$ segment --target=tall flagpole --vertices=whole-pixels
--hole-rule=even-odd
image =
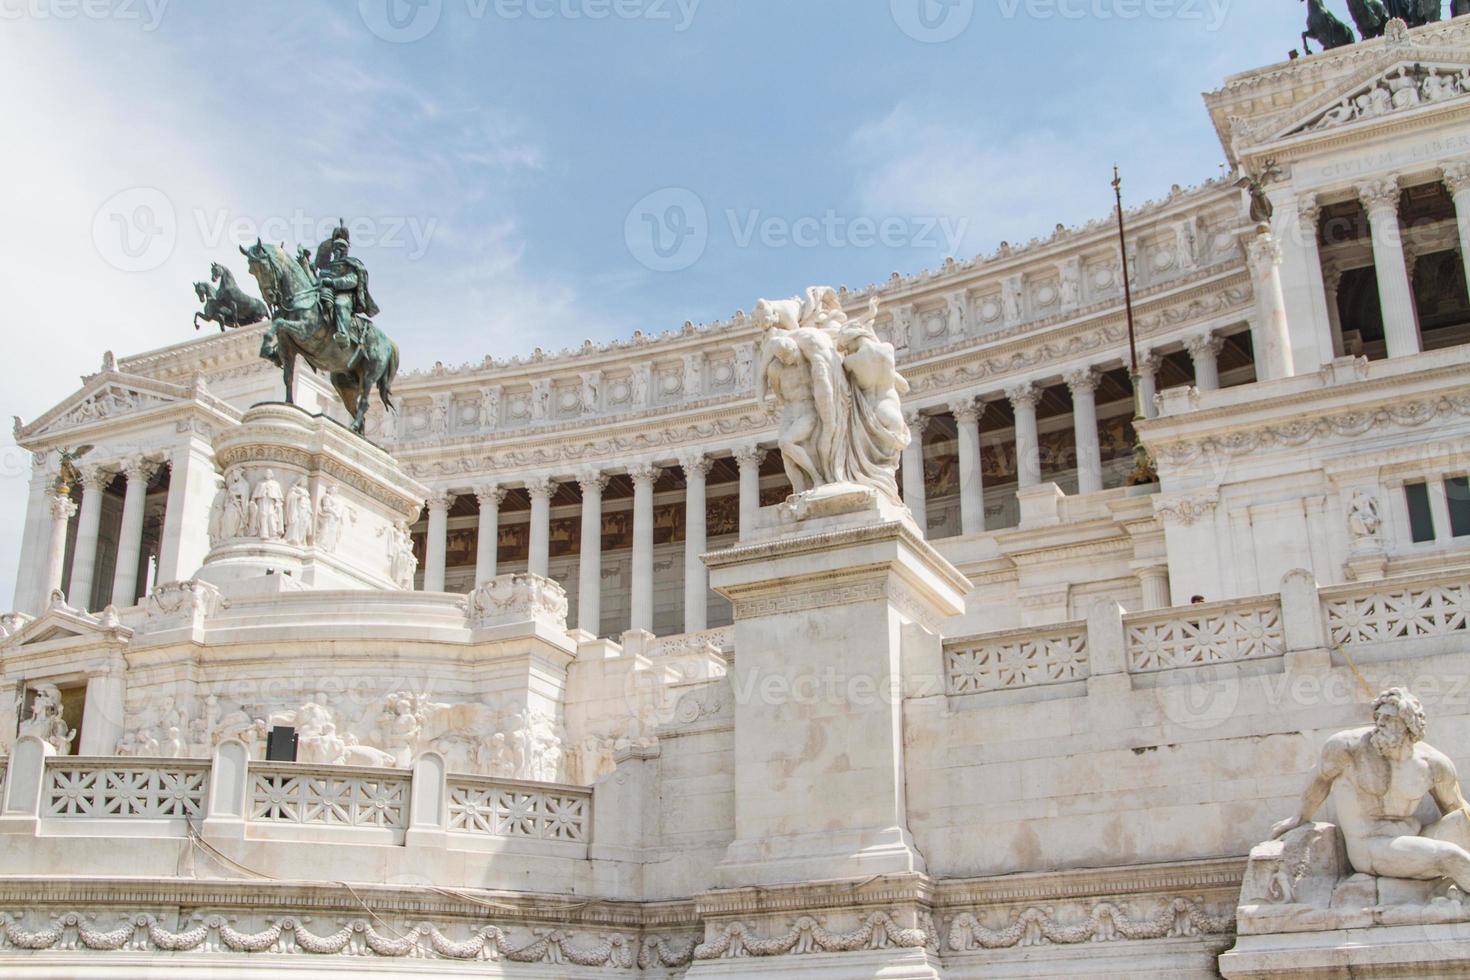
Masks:
[[[1131,486],[1151,484],[1157,482],[1157,473],[1152,459],[1137,434],[1137,424],[1147,419],[1143,403],[1131,287],[1131,281],[1126,244],[1125,218],[1121,192],[1121,178],[1118,167],[1115,163],[1112,184],[1115,194],[1119,244],[1129,346],[1130,368],[1134,407],[1134,450],[1135,466],[1126,483]]]

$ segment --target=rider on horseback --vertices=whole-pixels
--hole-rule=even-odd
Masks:
[[[332,317],[338,345],[344,348],[353,347],[360,349],[363,331],[355,317],[371,318],[380,311],[369,292],[367,270],[360,260],[349,255],[350,237],[344,222],[340,222],[331,237],[319,246],[316,258],[323,313]]]

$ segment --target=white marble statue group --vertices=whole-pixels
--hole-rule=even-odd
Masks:
[[[298,547],[313,546],[328,553],[336,551],[345,526],[356,521],[356,511],[341,498],[335,485],[327,484],[314,503],[306,479],[300,479],[285,491],[272,469],[266,469],[253,486],[242,468],[237,468],[219,487],[210,517],[209,536],[214,546],[242,537],[282,542]]]
[[[754,317],[764,331],[755,381],[757,397],[763,404],[774,398],[780,410],[778,441],[785,469],[796,495],[834,485],[855,485],[877,491],[895,502],[899,502],[896,474],[901,455],[911,434],[903,416],[901,398],[910,388],[896,369],[894,347],[880,339],[874,329],[875,305],[865,318],[849,319],[832,287],[810,287],[803,298],[757,301]]]

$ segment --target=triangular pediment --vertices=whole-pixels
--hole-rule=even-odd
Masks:
[[[132,630],[120,624],[111,608],[95,616],[69,606],[57,595],[53,595],[51,605],[38,617],[17,625],[13,632],[0,639],[0,648],[13,651],[33,646],[49,645],[72,640],[93,641],[99,639],[123,642],[131,636]]]
[[[174,404],[188,399],[190,393],[184,388],[140,376],[109,370],[90,377],[80,390],[30,424],[17,423],[15,434],[17,441],[44,438],[64,432]]]
[[[1274,135],[1272,141],[1302,134],[1368,123],[1409,111],[1426,109],[1458,101],[1470,100],[1470,59],[1447,59],[1436,61],[1417,59],[1400,61],[1385,69],[1377,70],[1356,79],[1338,90],[1330,98],[1318,99],[1310,111],[1297,117]]]

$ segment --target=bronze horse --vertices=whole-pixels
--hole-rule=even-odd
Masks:
[[[361,339],[347,347],[338,344],[330,307],[324,312],[319,288],[309,271],[277,245],[258,242],[240,251],[248,258],[250,270],[273,309],[272,323],[263,336],[260,355],[283,368],[287,404],[292,403],[295,360],[299,354],[312,368],[326,372],[344,405],[353,416],[352,431],[363,434],[371,392],[375,386],[385,407],[392,412],[391,386],[399,367],[399,347],[369,319],[358,318]]]

